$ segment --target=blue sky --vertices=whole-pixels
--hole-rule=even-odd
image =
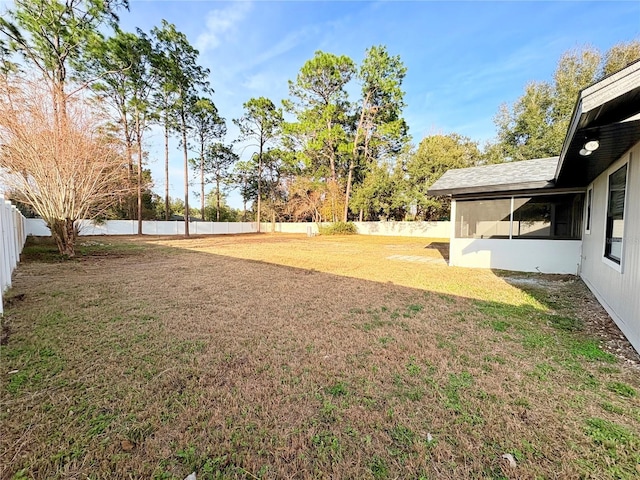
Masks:
[[[121,28],[131,31],[138,26],[147,32],[164,19],[176,25],[200,51],[200,63],[211,70],[211,82],[215,92],[213,99],[229,127],[228,142],[238,134],[230,119],[242,115],[242,104],[251,97],[266,96],[278,103],[288,95],[287,81],[294,78],[302,65],[318,50],[347,55],[360,63],[366,49],[373,45],[386,45],[391,54],[400,55],[408,70],[404,85],[406,104],[405,115],[415,144],[429,134],[456,132],[484,143],[495,135],[493,119],[502,103],[511,103],[521,95],[527,82],[550,80],[560,55],[570,49],[591,45],[603,51],[617,43],[640,38],[640,1],[497,1],[329,1],[153,1],[131,0],[130,12],[121,12]],[[164,192],[162,139],[159,133],[151,132],[148,143],[150,163],[158,193]],[[172,147],[170,188],[172,197],[183,197],[183,171],[177,141]],[[229,204],[240,207],[239,195],[231,193]],[[191,205],[200,205],[192,198]]]

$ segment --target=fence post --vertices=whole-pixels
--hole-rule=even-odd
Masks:
[[[14,260],[13,268],[15,269],[19,261],[22,248],[22,244],[20,243],[19,220],[21,214],[17,208],[13,205],[11,205],[11,211],[13,222],[12,228],[13,238]]]
[[[6,248],[9,254],[9,272],[12,272],[16,264],[15,252],[15,248],[14,244],[15,242],[14,229],[14,221],[10,202],[5,200],[5,214],[8,219],[6,234],[5,238],[7,243]]]
[[[2,295],[5,289],[11,285],[11,273],[8,245],[9,237],[8,232],[9,222],[9,218],[6,211],[6,206],[3,200],[0,204],[0,258],[1,262],[0,267],[0,316],[3,312],[2,303]]]

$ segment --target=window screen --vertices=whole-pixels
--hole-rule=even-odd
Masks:
[[[511,198],[506,199],[457,201],[456,206],[456,238],[509,238]]]
[[[512,233],[513,238],[563,239],[581,239],[582,194],[566,194],[564,195],[551,195],[526,198],[514,198],[514,205]]]

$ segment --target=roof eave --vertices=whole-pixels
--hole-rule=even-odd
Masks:
[[[584,89],[579,94],[563,144],[554,179],[559,184],[566,184],[567,170],[572,172],[575,167],[575,156],[587,136],[597,134],[600,129],[606,128],[617,123],[621,124],[630,117],[639,113],[640,109],[637,104],[640,80],[640,60],[639,60]],[[586,162],[591,160],[586,158],[580,158]],[[611,158],[612,162],[616,158]]]
[[[507,184],[487,185],[467,187],[463,187],[446,189],[428,189],[427,194],[431,196],[451,196],[484,193],[507,193],[515,191],[548,189],[552,189],[555,185],[555,181],[539,181],[535,182],[530,182]]]
[[[567,134],[564,139],[562,148],[558,163],[554,177],[554,180],[557,180],[561,171],[568,151],[575,134],[577,132],[582,114],[582,101],[581,94],[578,99],[574,108],[571,120]]]

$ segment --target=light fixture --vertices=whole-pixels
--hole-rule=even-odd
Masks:
[[[584,156],[588,156],[592,154],[592,151],[585,149],[587,148],[582,148],[579,152],[580,155]]]
[[[599,147],[599,142],[597,139],[593,139],[588,141],[584,144],[584,149],[590,152],[592,152],[598,149]]]

